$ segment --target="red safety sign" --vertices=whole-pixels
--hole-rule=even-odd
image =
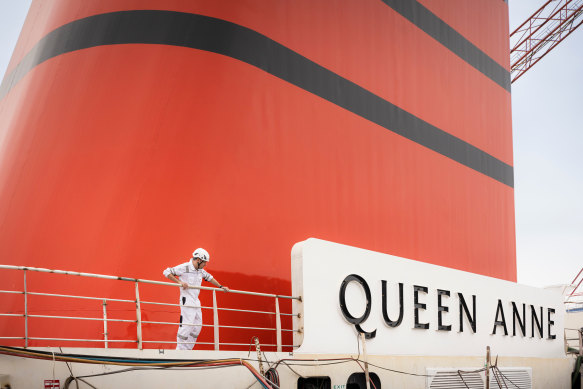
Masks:
[[[44,380],[44,388],[47,389],[60,389],[60,381],[58,380]]]

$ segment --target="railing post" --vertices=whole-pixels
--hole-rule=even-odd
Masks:
[[[276,319],[276,330],[277,348],[277,352],[282,352],[282,337],[281,318],[279,304],[277,296],[275,299]]]
[[[583,358],[583,327],[578,330],[579,346],[579,356],[582,356]]]
[[[107,303],[105,298],[103,301],[103,320],[104,332],[104,336],[105,348],[108,348],[108,338],[107,319],[107,313],[106,309]]]
[[[25,348],[29,347],[28,346],[28,313],[27,292],[27,271],[28,270],[24,269],[24,308],[25,328]]]
[[[140,303],[138,282],[136,280],[135,284],[136,304],[137,327],[137,335],[138,349],[142,350],[143,349],[142,340],[142,325],[141,314]]]
[[[213,318],[214,326],[213,324],[214,330],[214,346],[215,350],[219,350],[219,325],[218,310],[216,294],[216,290],[213,290]]]

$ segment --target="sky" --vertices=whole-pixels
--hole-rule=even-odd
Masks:
[[[583,265],[583,122],[581,113],[583,108],[583,26],[570,35],[512,85],[512,105],[513,127],[518,282],[529,285],[540,286],[571,283]],[[510,0],[510,31],[514,30],[545,2],[540,0]]]
[[[583,50],[583,27],[576,31],[512,85],[512,103],[514,156],[517,266],[519,283],[539,287],[570,283],[583,266],[583,159]],[[0,0],[0,78],[4,75],[32,0]],[[545,0],[509,0],[510,26],[511,32],[543,4]]]

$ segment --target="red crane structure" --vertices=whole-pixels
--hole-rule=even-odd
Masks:
[[[573,288],[571,292],[566,298],[565,303],[575,306],[576,308],[583,309],[583,292],[577,292],[579,287],[583,284],[583,267],[577,275],[570,284]]]
[[[512,83],[513,83],[583,23],[583,0],[549,0],[528,19],[514,31],[510,35],[512,49],[510,50]]]

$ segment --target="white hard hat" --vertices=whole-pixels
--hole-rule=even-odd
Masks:
[[[201,248],[197,248],[193,253],[193,258],[198,258],[206,262],[208,262],[210,258],[210,256],[208,252],[205,249]]]

